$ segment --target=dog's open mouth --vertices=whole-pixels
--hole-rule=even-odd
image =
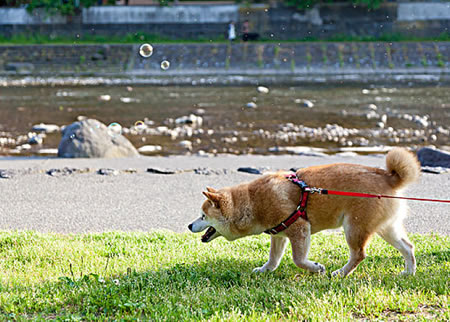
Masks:
[[[208,242],[217,237],[220,235],[216,230],[214,227],[210,226],[207,230],[205,234],[201,237],[201,241],[204,242]]]

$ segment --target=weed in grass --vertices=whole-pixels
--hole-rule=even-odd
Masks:
[[[420,61],[423,67],[428,67],[428,63],[426,57],[425,57],[423,48],[422,44],[418,43],[417,46],[417,50],[419,54],[420,58],[421,57]]]
[[[1,232],[0,237],[0,319],[57,319],[106,320],[113,319],[244,320],[278,320],[282,319],[301,320],[307,319],[318,320],[380,319],[406,316],[413,318],[448,318],[448,298],[450,263],[450,237],[435,235],[411,235],[411,241],[415,243],[418,267],[416,276],[398,276],[404,262],[399,252],[379,238],[375,238],[367,248],[368,257],[353,274],[344,279],[310,274],[300,270],[293,264],[290,249],[286,254],[279,268],[274,272],[262,274],[251,274],[252,268],[259,266],[267,260],[270,244],[269,236],[249,237],[232,243],[219,239],[207,244],[201,243],[198,235],[164,232],[142,233],[122,233],[114,232],[99,234],[71,235],[42,234],[31,232]],[[322,234],[312,236],[310,258],[324,264],[330,272],[342,266],[348,260],[348,251],[343,234]]]
[[[343,45],[339,45],[338,48],[338,56],[339,66],[341,69],[344,65],[343,51],[344,47]]]
[[[321,47],[322,51],[322,60],[325,66],[327,64],[328,60],[327,52],[327,48],[326,45],[322,45]]]
[[[413,65],[409,60],[408,55],[408,51],[407,46],[403,45],[402,47],[403,59],[404,62],[406,67],[412,67]]]
[[[228,70],[230,66],[230,61],[232,52],[232,48],[230,42],[227,46],[227,53],[225,63],[225,69],[227,69]]]
[[[310,47],[308,46],[306,50],[306,55],[307,65],[307,69],[309,69],[311,67],[312,57],[310,53]]]
[[[358,50],[358,45],[354,43],[353,42],[351,46],[352,48],[352,55],[356,65],[356,68],[360,69],[360,64]]]
[[[392,60],[392,54],[391,43],[388,44],[386,44],[386,56],[388,63],[388,67],[391,69],[395,68]]]
[[[439,50],[438,46],[435,44],[434,43],[434,47],[436,54],[437,66],[442,68],[445,67],[445,62],[444,64],[443,56]]]
[[[373,43],[371,43],[369,44],[369,48],[372,64],[373,69],[376,69],[377,65],[376,62],[375,53],[375,49]]]

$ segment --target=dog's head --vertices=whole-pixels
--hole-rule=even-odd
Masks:
[[[207,191],[203,192],[207,200],[203,203],[201,211],[201,217],[191,223],[188,227],[194,233],[206,230],[206,232],[201,238],[202,242],[209,242],[218,237],[222,236],[231,241],[244,236],[249,235],[247,222],[242,221],[242,215],[239,207],[234,207],[237,205],[233,205],[232,191],[227,189],[216,190],[212,188],[207,188]]]

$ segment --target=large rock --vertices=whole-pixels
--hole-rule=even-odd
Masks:
[[[422,166],[450,168],[450,153],[441,150],[428,148],[425,147],[420,149],[417,153],[418,158]]]
[[[58,148],[58,156],[69,158],[107,158],[130,157],[140,155],[135,147],[121,134],[112,134],[104,124],[94,119],[87,119],[73,123],[65,128],[62,132],[62,138]]]

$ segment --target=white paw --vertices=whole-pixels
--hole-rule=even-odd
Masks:
[[[409,275],[414,276],[415,274],[415,272],[410,272],[405,270],[401,272],[400,275],[403,276],[407,276]]]
[[[318,263],[314,263],[317,268],[318,268],[317,273],[321,274],[321,275],[325,274],[326,270],[324,265]]]
[[[255,268],[254,270],[253,268],[253,273],[263,273],[267,271],[272,271],[266,267],[266,265],[264,265],[264,266]]]
[[[339,277],[344,275],[343,272],[343,271],[344,270],[340,269],[338,270],[337,270],[333,272],[332,272],[331,276],[334,277]]]

